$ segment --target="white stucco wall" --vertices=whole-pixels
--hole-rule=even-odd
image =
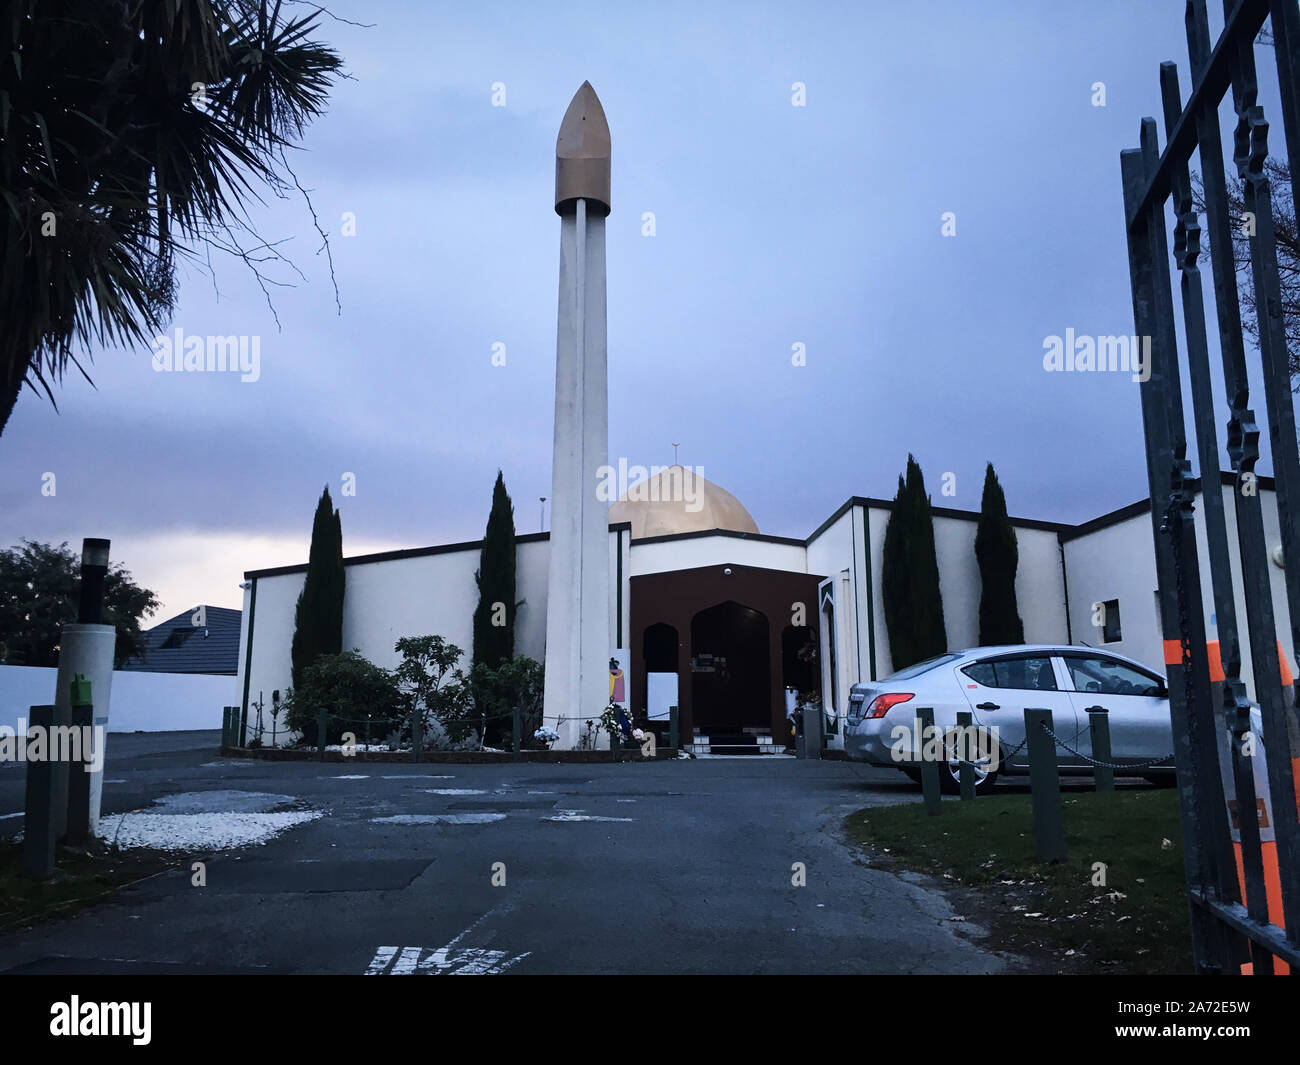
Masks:
[[[480,546],[472,543],[461,549],[387,560],[347,563],[343,632],[343,649],[356,650],[375,664],[390,669],[401,661],[394,644],[403,636],[438,634],[463,649],[462,668],[468,668],[473,642],[473,613],[479,599],[474,574],[479,564]],[[232,702],[242,702],[250,617],[253,625],[253,649],[248,671],[249,707],[261,697],[268,731],[273,690],[286,691],[291,685],[291,654],[295,607],[305,579],[305,572],[256,577],[256,603],[253,607],[251,588],[244,591],[238,685]],[[544,662],[549,551],[548,539],[530,539],[517,543],[517,596],[522,601],[516,620],[516,652]],[[632,573],[628,530],[611,530],[609,556],[611,580],[610,615],[611,640],[618,636],[618,545],[622,539],[622,631],[625,642],[630,628],[630,578]]]
[[[1145,512],[1064,543],[1073,643],[1112,650],[1134,658],[1163,672],[1163,652],[1155,596],[1157,581],[1150,513]],[[1101,629],[1093,624],[1094,605],[1118,599],[1122,640],[1106,643]]]
[[[1152,521],[1149,511],[1065,543],[1074,642],[1105,647],[1131,656],[1156,669],[1164,670],[1163,636],[1155,595],[1157,584]],[[1254,692],[1232,486],[1221,486],[1229,539],[1229,555],[1239,636],[1242,646],[1242,677],[1252,698]],[[1199,493],[1194,507],[1203,607],[1208,639],[1218,638],[1204,510]],[[1293,672],[1296,668],[1295,649],[1289,645],[1289,615],[1286,598],[1284,570],[1270,561],[1268,565],[1276,630]],[[1091,623],[1094,604],[1119,599],[1122,640],[1103,644],[1100,631]],[[1260,489],[1266,543],[1270,553],[1280,542],[1275,493]]]
[[[806,551],[802,544],[786,544],[734,536],[719,536],[690,537],[660,542],[633,542],[631,546],[631,575],[636,576],[668,571],[683,570],[727,563],[802,573],[806,571]]]
[[[1024,625],[1026,642],[1066,642],[1066,591],[1063,584],[1058,539],[1055,530],[1015,525],[1019,558],[1016,581],[1017,604]],[[935,514],[933,524],[948,647],[953,650],[979,646],[979,603],[982,585],[974,547],[977,523],[973,515],[970,519]],[[870,511],[872,587],[875,614],[877,675],[885,678],[895,670],[890,656],[882,590],[883,542],[890,511],[884,507],[873,507]]]
[[[863,525],[864,507],[854,504],[829,525],[809,541],[807,549],[807,571],[832,580],[835,607],[843,633],[842,645],[848,649],[848,661],[844,664],[849,685],[870,676],[870,658],[868,612],[868,581],[866,571],[866,543]],[[840,698],[842,712],[847,710],[847,687]],[[845,569],[849,570],[849,585],[846,593],[842,577]]]
[[[1268,568],[1270,578],[1275,628],[1293,675],[1297,672],[1297,650],[1290,641],[1290,615],[1286,597],[1285,570],[1272,561],[1273,550],[1281,546],[1276,493],[1271,490],[1260,490],[1260,497],[1266,546],[1270,557]],[[1234,487],[1221,485],[1228,530],[1234,596],[1239,639],[1242,647],[1242,676],[1250,693],[1254,697],[1249,636],[1246,623],[1245,602],[1236,532]],[[1207,563],[1208,553],[1204,509],[1197,500],[1196,515],[1198,553],[1202,561],[1202,591],[1207,619],[1207,630],[1211,639],[1217,638],[1217,627],[1212,623],[1214,608],[1211,577]]]
[[[109,732],[205,730],[220,730],[222,723],[222,708],[238,702],[236,678],[230,675],[185,674],[119,670],[113,672],[109,713]],[[15,729],[19,718],[27,719],[30,706],[54,704],[57,668],[0,665],[0,725]]]

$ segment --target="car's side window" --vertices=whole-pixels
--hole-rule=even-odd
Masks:
[[[976,682],[987,687],[1025,690],[1058,691],[1050,656],[1025,656],[1021,657],[994,659],[973,663],[963,668],[962,672]]]
[[[1067,656],[1064,660],[1076,691],[1089,694],[1112,695],[1156,696],[1161,694],[1160,684],[1149,676],[1119,661],[1099,656]]]

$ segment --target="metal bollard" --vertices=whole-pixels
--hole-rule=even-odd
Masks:
[[[669,722],[670,746],[676,751],[679,747],[679,710],[677,705],[671,705],[669,708]]]
[[[318,739],[318,760],[322,762],[325,760],[326,734],[327,729],[328,709],[323,708],[318,708],[317,717]]]
[[[45,880],[53,873],[55,858],[55,782],[52,763],[46,760],[27,761],[22,866],[23,877]],[[35,726],[44,730],[48,736],[55,719],[55,707],[51,705],[30,706],[28,719],[29,727]]]
[[[822,756],[822,750],[824,730],[822,719],[823,714],[821,706],[813,702],[808,702],[803,709],[803,731],[805,739],[805,757],[810,760],[820,760]]]
[[[920,740],[921,772],[924,804],[929,815],[939,815],[941,808],[941,792],[939,774],[939,761],[927,756],[930,753],[926,745],[935,732],[933,708],[917,708],[915,720],[915,736]]]
[[[1089,707],[1088,711],[1093,759],[1097,762],[1110,763],[1112,758],[1108,713],[1105,709]],[[1114,792],[1114,769],[1109,765],[1094,765],[1095,790],[1099,792]]]
[[[1043,730],[1043,724],[1052,729],[1052,714],[1049,708],[1026,708],[1024,712],[1031,781],[1031,796],[1038,856],[1040,860],[1049,862],[1062,861],[1066,858],[1066,845],[1063,823],[1063,812],[1055,741]]]
[[[513,755],[513,760],[516,762],[520,761],[521,737],[521,712],[519,706],[513,706],[512,711]]]
[[[94,759],[95,747],[98,741],[93,729],[93,706],[89,701],[89,683],[83,682],[83,690],[74,690],[72,710],[72,725],[76,735],[82,737],[81,750],[82,764],[69,764],[69,779],[66,842],[76,846],[83,846],[89,842],[91,835],[90,812],[90,788],[91,776],[90,767]]]
[[[974,734],[972,713],[968,711],[957,711],[956,718],[959,732],[957,740],[957,749],[955,753],[959,759],[959,777],[960,795],[962,800],[973,800],[976,796],[974,766],[970,760],[978,754],[978,742],[970,742]]]

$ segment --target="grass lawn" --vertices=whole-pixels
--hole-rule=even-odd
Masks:
[[[939,876],[963,888],[954,904],[991,931],[991,949],[1026,955],[1042,967],[1058,972],[1191,973],[1190,935],[1175,789],[1109,792],[1077,792],[1063,796],[1068,860],[1052,866],[1036,859],[1030,794],[997,795],[968,802],[944,801],[939,817],[927,816],[922,803],[866,808],[845,818],[849,838],[866,848],[873,864],[911,869]],[[1095,863],[1104,863],[1104,886],[1099,883]]]
[[[0,842],[0,931],[49,917],[66,916],[121,886],[150,876],[170,866],[175,862],[152,852],[136,851],[125,853],[99,848],[93,851],[61,848],[57,856],[54,876],[43,883],[21,876],[22,844],[13,842]]]

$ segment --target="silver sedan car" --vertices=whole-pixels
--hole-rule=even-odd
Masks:
[[[932,707],[937,731],[944,736],[940,779],[946,793],[957,791],[961,758],[974,763],[977,793],[988,793],[1000,774],[1028,774],[1028,750],[1025,741],[1024,712],[1027,707],[1050,709],[1062,774],[1093,773],[1089,712],[1102,711],[1108,714],[1112,762],[1132,764],[1132,773],[1166,781],[1173,770],[1173,743],[1167,685],[1161,674],[1125,656],[1082,646],[1052,645],[1017,645],[950,652],[906,668],[883,680],[853,685],[845,732],[846,756],[852,760],[897,768],[919,781],[924,739],[917,731],[915,709]],[[972,730],[965,745],[956,742],[959,710],[972,713]]]

